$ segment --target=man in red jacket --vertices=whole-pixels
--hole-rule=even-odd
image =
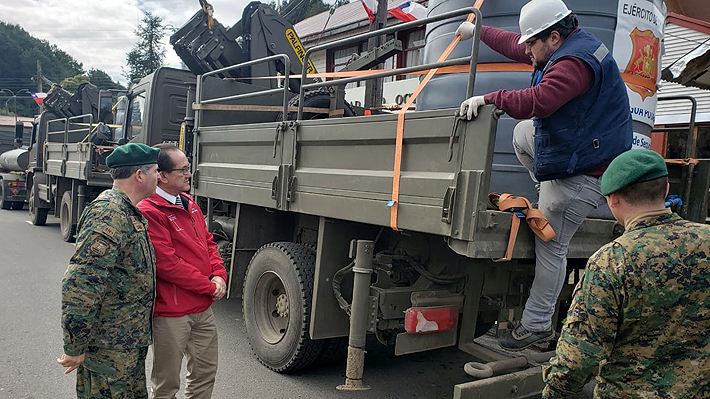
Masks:
[[[153,365],[151,377],[151,398],[174,399],[179,390],[181,365],[184,356],[187,361],[185,399],[207,399],[211,397],[218,363],[218,341],[216,327],[211,307],[213,301],[221,299],[226,291],[226,272],[212,235],[207,229],[202,212],[186,191],[190,189],[190,166],[185,155],[175,146],[164,144],[154,146],[160,149],[158,159],[159,179],[156,194],[141,201],[137,206],[148,221],[148,232],[156,254],[156,294],[153,325]]]

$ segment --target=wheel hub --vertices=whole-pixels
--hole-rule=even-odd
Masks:
[[[288,317],[289,315],[289,307],[288,298],[285,294],[281,294],[277,296],[276,304],[276,308],[278,316],[279,317]]]

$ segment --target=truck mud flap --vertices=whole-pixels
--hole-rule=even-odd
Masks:
[[[542,370],[541,366],[536,366],[525,370],[484,379],[456,385],[454,387],[454,399],[465,399],[484,398],[491,399],[504,398],[508,399],[527,398],[539,398],[542,391],[545,385],[542,379]]]

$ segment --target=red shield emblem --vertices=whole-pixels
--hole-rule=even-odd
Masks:
[[[651,86],[655,85],[658,75],[658,65],[660,46],[660,40],[655,36],[651,30],[640,31],[637,27],[629,34],[633,45],[632,55],[625,70],[626,73],[648,80]],[[643,85],[626,82],[631,90],[639,94],[644,101],[646,98],[654,95],[654,91]]]

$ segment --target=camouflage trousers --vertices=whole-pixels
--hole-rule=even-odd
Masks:
[[[147,352],[147,347],[128,350],[113,350],[97,348],[86,353],[84,362],[77,370],[77,383],[76,387],[78,399],[147,399],[145,368],[145,360]]]

